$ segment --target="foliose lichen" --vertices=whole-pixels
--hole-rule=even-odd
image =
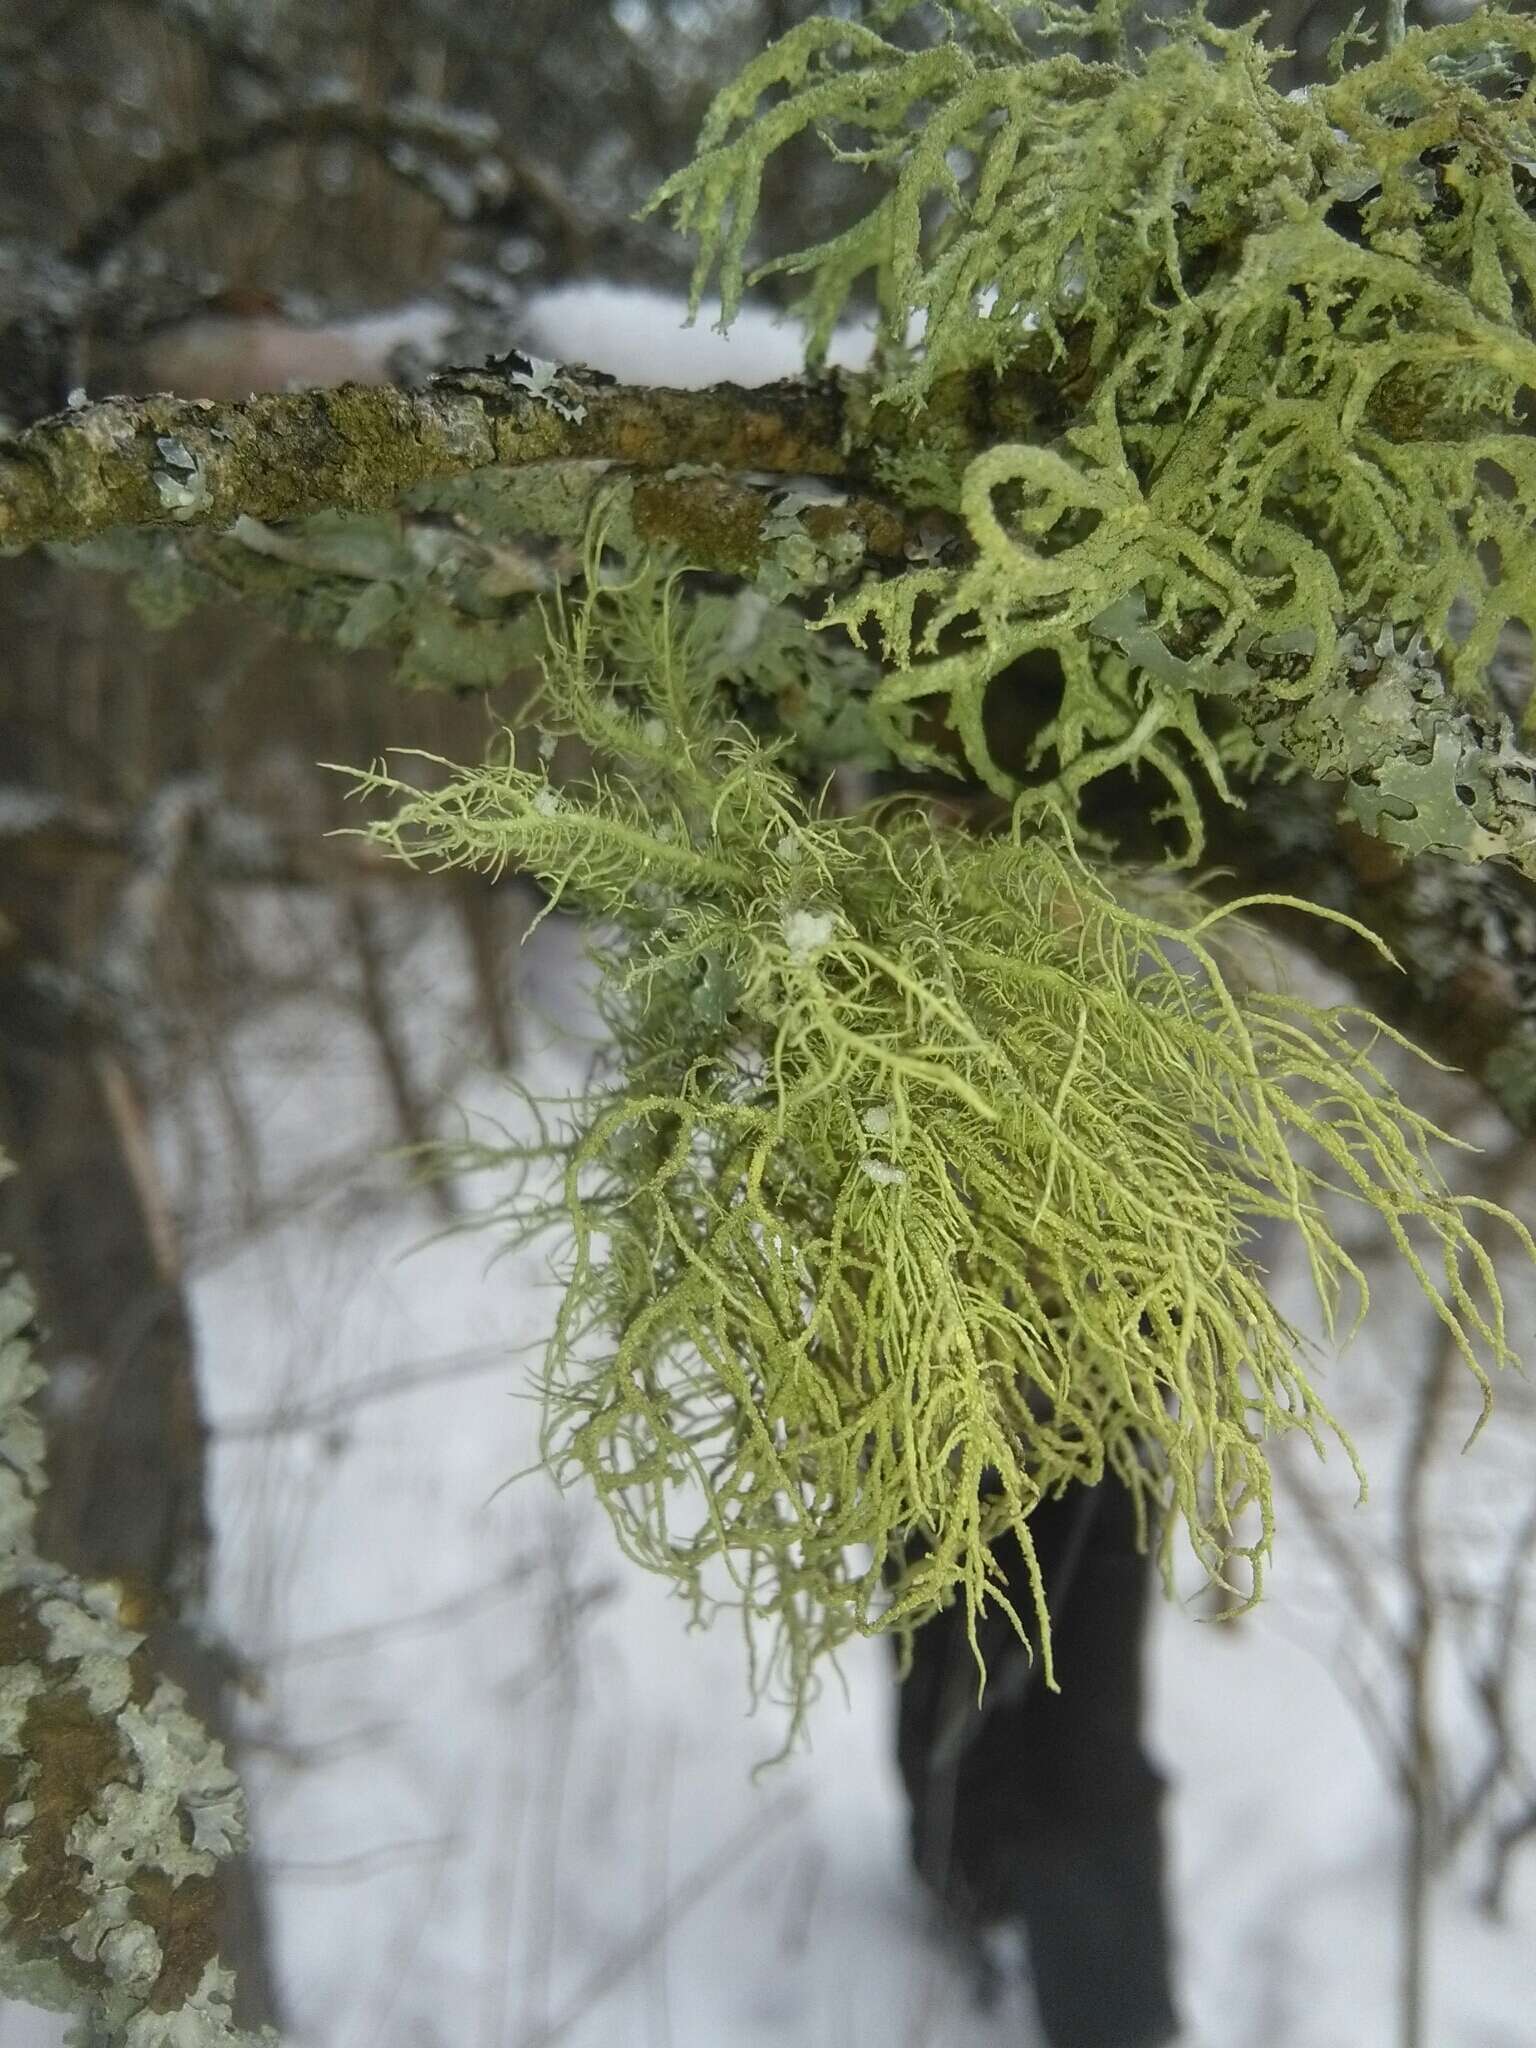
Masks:
[[[234,2027],[230,1979],[213,1954],[209,1895],[200,1927],[176,1926],[174,1957],[166,1905],[183,1886],[206,1884],[220,1860],[245,1845],[244,1798],[219,1746],[192,1715],[178,1686],[147,1673],[140,1634],[123,1623],[114,1586],[82,1581],[36,1554],[36,1503],[45,1483],[43,1430],[30,1404],[45,1378],[30,1338],[35,1306],[30,1288],[9,1265],[0,1265],[0,1776],[7,1793],[0,1819],[0,1993],[82,2015],[79,2040],[146,2048],[273,2048],[270,2033],[259,2039]]]
[[[953,378],[1026,376],[1070,361],[1072,401],[1048,445],[999,444],[946,476],[942,450],[895,461],[886,486],[964,512],[975,559],[870,581],[827,609],[822,624],[878,633],[889,671],[873,701],[888,743],[913,765],[953,765],[897,716],[919,700],[942,703],[971,769],[999,792],[1075,812],[1088,782],[1127,766],[1163,780],[1194,860],[1201,846],[1200,782],[1226,801],[1253,737],[1208,696],[1232,693],[1234,652],[1264,699],[1313,700],[1330,727],[1350,686],[1349,637],[1374,620],[1425,651],[1442,698],[1411,764],[1363,763],[1348,770],[1353,813],[1401,844],[1536,866],[1536,763],[1508,731],[1488,735],[1503,765],[1474,771],[1451,722],[1468,711],[1495,727],[1487,670],[1507,621],[1536,619],[1536,445],[1528,432],[1536,359],[1536,20],[1491,4],[1347,65],[1369,34],[1338,40],[1332,81],[1288,96],[1273,89],[1258,24],[1221,31],[1194,5],[1161,21],[1132,55],[1125,30],[1136,0],[1049,0],[1034,11],[1046,31],[1100,44],[1099,60],[1027,49],[1003,6],[951,6],[931,47],[895,40],[916,0],[878,0],[857,20],[814,18],[793,27],[716,96],[696,156],[654,196],[699,243],[693,302],[717,274],[726,323],[749,282],[779,272],[802,278],[809,361],[818,364],[857,284],[872,279],[879,315],[880,401],[923,418]],[[884,189],[863,217],[831,240],[745,268],[765,168],[778,150],[808,131],[867,168]],[[1024,773],[996,758],[983,710],[995,681],[1026,656],[1055,660],[1061,696]],[[1097,624],[1132,603],[1147,622],[1134,648]],[[1329,774],[1302,743],[1295,758]]]

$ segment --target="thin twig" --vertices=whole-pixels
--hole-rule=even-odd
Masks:
[[[651,1915],[591,1973],[559,2017],[538,2031],[524,2036],[516,2048],[553,2048],[644,1959],[656,1942],[702,1901],[726,1877],[785,1824],[805,1809],[807,1795],[789,1792],[762,1811],[754,1810],[732,1834],[684,1880]]]
[[[434,164],[459,170],[495,166],[498,202],[508,188],[534,192],[542,204],[560,207],[563,228],[571,217],[548,178],[534,176],[490,135],[458,132],[441,109],[424,110],[408,105],[370,107],[351,101],[320,97],[268,112],[240,129],[216,131],[161,157],[82,230],[64,253],[67,261],[93,271],[171,203],[234,166],[284,145],[344,140],[371,152],[386,169],[443,205],[443,192],[431,175]]]
[[[517,1560],[508,1570],[489,1583],[422,1610],[403,1615],[392,1614],[370,1623],[357,1625],[279,1649],[266,1661],[288,1665],[322,1662],[374,1649],[381,1639],[452,1626],[477,1615],[526,1590],[536,1569],[527,1560]]]
[[[1399,1639],[1407,1727],[1404,1744],[1409,1820],[1401,1867],[1401,1947],[1399,1989],[1399,2048],[1425,2048],[1432,1877],[1442,1858],[1442,1787],[1432,1691],[1438,1612],[1425,1543],[1428,1479],[1457,1362],[1455,1346],[1437,1329],[1427,1370],[1423,1375],[1400,1483],[1401,1554],[1409,1595],[1409,1619]]]
[[[389,949],[381,932],[376,907],[362,890],[353,890],[347,901],[347,918],[359,972],[359,996],[363,1020],[371,1039],[393,1111],[400,1144],[415,1153],[424,1150],[431,1134],[424,1105],[412,1073],[408,1051],[399,1028],[389,986]],[[421,1184],[430,1203],[444,1222],[453,1222],[458,1209],[448,1180],[435,1176]]]
[[[456,1381],[504,1370],[519,1351],[540,1346],[510,1348],[498,1344],[407,1367],[393,1373],[378,1375],[305,1404],[293,1403],[278,1409],[235,1417],[214,1426],[209,1433],[222,1442],[260,1440],[329,1429],[367,1407],[428,1388],[437,1388]]]

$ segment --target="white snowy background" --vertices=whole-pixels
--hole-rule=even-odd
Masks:
[[[477,1234],[430,1241],[437,1221],[388,1163],[358,1158],[388,1119],[369,1048],[304,1001],[254,1027],[242,1066],[271,1157],[301,1194],[288,1218],[203,1264],[192,1289],[212,1423],[220,1566],[214,1618],[261,1679],[245,1762],[296,2040],[322,2048],[545,2048],[999,2048],[1035,2038],[1021,2006],[979,2018],[908,1874],[890,1740],[893,1696],[884,1644],[857,1644],[813,1714],[810,1752],[752,1779],[779,1742],[781,1722],[749,1711],[743,1644],[730,1619],[690,1634],[682,1606],[620,1556],[596,1503],[535,1476],[502,1485],[536,1456],[536,1416],[512,1351],[547,1328],[553,1297],[538,1255],[501,1257]],[[1283,1534],[1268,1603],[1233,1626],[1201,1618],[1205,1599],[1158,1608],[1152,1652],[1153,1745],[1172,1778],[1173,1885],[1191,2040],[1216,2048],[1387,2048],[1395,2039],[1396,1901],[1405,1822],[1345,1684],[1359,1630],[1299,1516],[1282,1502]],[[1527,1868],[1502,1928],[1470,1909],[1471,1869],[1440,1887],[1429,2042],[1436,2048],[1530,2048],[1534,1874]],[[1359,1511],[1342,1457],[1321,1474],[1338,1517],[1386,1516],[1407,1406],[1391,1375],[1414,1364],[1425,1335],[1417,1306],[1407,1301],[1329,1375],[1329,1393],[1356,1430],[1381,1496]],[[519,1000],[527,1085],[551,1096],[579,1087],[593,1043],[578,997],[587,976],[574,929],[548,921],[521,954]],[[405,908],[398,982],[423,1067],[472,1057],[457,936]],[[1525,1498],[1532,1436],[1517,1387],[1460,1474],[1471,1520]],[[489,1075],[462,1091],[466,1109],[518,1128],[521,1106]]]
[[[905,1861],[886,1646],[857,1644],[813,1712],[809,1750],[753,1778],[780,1741],[781,1722],[749,1711],[743,1643],[731,1621],[690,1634],[683,1608],[621,1558],[598,1506],[535,1475],[503,1484],[535,1457],[537,1421],[519,1356],[549,1326],[554,1300],[538,1254],[500,1257],[483,1235],[437,1237],[434,1213],[386,1156],[390,1121],[375,1061],[342,990],[321,985],[252,1019],[239,1036],[234,1069],[261,1137],[265,1221],[253,1231],[205,1158],[185,1226],[201,1373],[212,1430],[218,1573],[209,1621],[249,1671],[242,1762],[294,2048],[1028,2048],[1035,2037],[1021,1999],[983,2017],[934,1931]],[[1158,1607],[1151,1648],[1152,1743],[1171,1780],[1172,1884],[1189,2042],[1205,2048],[1393,2048],[1404,1817],[1352,1692],[1383,1677],[1308,1521],[1281,1495],[1282,1534],[1266,1604],[1233,1625],[1212,1621],[1205,1595]],[[1453,1868],[1436,1888],[1429,2048],[1529,2048],[1536,2039],[1536,1856],[1526,1856],[1499,1924],[1475,1912],[1476,1859]],[[797,367],[795,334],[758,323],[727,345],[701,325],[678,340],[675,305],[589,288],[553,294],[531,309],[529,340],[549,354],[662,381],[761,380]],[[1409,1384],[1428,1341],[1418,1306],[1394,1293],[1373,1333],[1327,1373],[1327,1390],[1382,1484],[1358,1511],[1342,1456],[1310,1471],[1351,1542],[1369,1516],[1386,1564]],[[393,991],[423,1074],[473,1068],[477,1044],[461,938],[452,922],[401,891],[379,900],[394,929]],[[539,1094],[579,1087],[594,1039],[577,933],[551,918],[517,957],[521,1077]],[[1435,1544],[1461,1547],[1475,1581],[1479,1538],[1524,1508],[1536,1439],[1528,1390],[1512,1383],[1491,1428],[1443,1486]],[[308,957],[327,906],[244,891],[241,906],[280,960],[299,930]],[[469,1073],[460,1102],[517,1128],[519,1104],[494,1075]],[[175,1186],[189,1120],[214,1133],[191,1076],[189,1101],[165,1123],[164,1165]],[[57,2038],[52,2026],[9,2007],[0,2016],[4,2048]],[[1480,1730],[1447,1675],[1441,1709],[1470,1752]],[[1530,1293],[1517,1306],[1519,1338],[1533,1351]]]

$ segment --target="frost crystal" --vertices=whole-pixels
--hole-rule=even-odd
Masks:
[[[906,1184],[907,1178],[906,1171],[886,1161],[872,1157],[865,1157],[860,1161],[861,1169],[869,1179],[882,1186],[893,1186]]]
[[[781,928],[792,959],[796,965],[804,965],[831,940],[836,924],[836,914],[830,911],[819,912],[793,910],[782,913]]]

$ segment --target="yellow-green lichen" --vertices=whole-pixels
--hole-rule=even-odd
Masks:
[[[1257,26],[1221,32],[1194,9],[1168,19],[1146,52],[1130,56],[1122,28],[1132,0],[1050,0],[1047,29],[1102,41],[1104,61],[1027,51],[1000,7],[950,8],[938,43],[913,49],[884,32],[914,11],[894,0],[853,21],[804,21],[749,64],[711,105],[696,158],[655,195],[699,241],[695,300],[717,271],[726,321],[740,302],[763,172],[778,149],[808,129],[869,167],[885,189],[864,217],[826,244],[774,257],[751,274],[803,276],[809,358],[818,363],[858,281],[872,279],[879,308],[880,399],[909,411],[926,450],[927,408],[949,376],[1026,374],[1080,360],[1071,408],[1051,446],[995,446],[946,479],[929,452],[887,461],[883,479],[963,510],[977,551],[974,563],[872,581],[828,612],[824,623],[879,630],[891,668],[876,713],[944,700],[972,768],[995,789],[1074,809],[1083,786],[1116,764],[1143,767],[1164,779],[1194,859],[1202,837],[1194,765],[1222,796],[1248,741],[1201,702],[1236,648],[1294,701],[1345,683],[1340,637],[1365,618],[1385,619],[1430,649],[1448,695],[1487,714],[1487,670],[1505,623],[1536,616],[1536,447],[1527,431],[1536,360],[1536,20],[1497,7],[1406,37],[1325,85],[1287,96],[1273,89]],[[1426,805],[1364,768],[1365,811],[1379,790],[1403,845],[1536,861],[1536,775],[1526,753],[1505,778],[1444,776],[1439,731],[1425,741]],[[1025,777],[995,758],[982,712],[988,691],[1014,662],[1044,649],[1060,662],[1062,699]],[[1096,632],[1093,621],[1134,599],[1183,672],[1178,683]],[[1468,785],[1476,822],[1447,820],[1443,800]],[[1264,667],[1274,642],[1306,649],[1304,662]],[[944,766],[941,752],[909,745],[908,760]],[[1299,738],[1294,757],[1327,774]],[[1457,605],[1476,623],[1453,632]]]
[[[1029,1514],[1042,1497],[1113,1471],[1162,1522],[1164,1555],[1180,1523],[1214,1575],[1239,1551],[1258,1570],[1271,1539],[1266,1435],[1299,1428],[1318,1444],[1335,1426],[1312,1384],[1301,1341],[1269,1299],[1255,1249],[1261,1227],[1299,1240],[1329,1329],[1366,1305],[1364,1277],[1329,1225],[1333,1193],[1374,1210],[1478,1377],[1510,1357],[1495,1269],[1470,1228],[1483,1204],[1449,1193],[1430,1155],[1435,1128],[1397,1098],[1370,1055],[1385,1026],[1247,987],[1222,965],[1231,916],[1161,882],[1111,887],[1077,855],[1060,815],[987,840],[937,826],[913,803],[831,816],[787,773],[784,755],[722,717],[685,577],[648,557],[605,585],[594,534],[586,598],[555,618],[541,715],[550,733],[577,732],[608,767],[577,787],[501,758],[415,790],[379,768],[362,781],[400,806],[371,836],[413,862],[528,868],[601,921],[602,1005],[615,1042],[606,1073],[541,1142],[468,1155],[510,1176],[497,1220],[515,1235],[563,1234],[565,1293],[542,1380],[548,1461],[593,1483],[631,1556],[675,1579],[700,1608],[724,1593],[774,1629],[770,1675],[799,1707],[819,1656],[856,1631],[910,1627],[956,1596],[975,1612],[1044,1594],[1001,1585],[989,1546],[1006,1527],[1030,1550]],[[1233,1536],[1245,1503],[1258,1509],[1252,1542]],[[921,1560],[895,1565],[914,1533],[929,1546]]]

